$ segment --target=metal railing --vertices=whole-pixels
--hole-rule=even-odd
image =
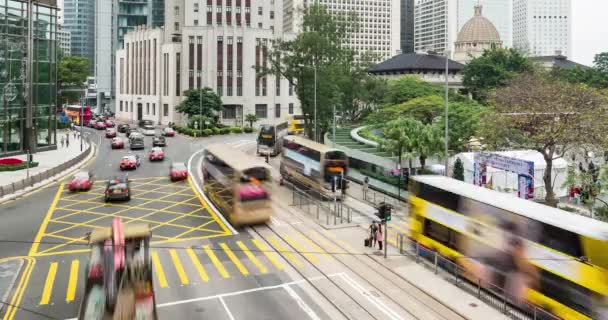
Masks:
[[[375,206],[377,206],[382,203],[386,203],[391,204],[395,208],[403,206],[405,202],[404,202],[380,192],[373,190],[368,187],[367,189],[362,186],[363,200]]]
[[[32,186],[45,180],[53,177],[59,174],[73,166],[81,161],[87,157],[92,150],[92,146],[89,138],[85,137],[88,144],[88,147],[86,151],[71,159],[57,166],[30,176],[26,178],[0,187],[0,198],[9,195],[26,188]]]
[[[306,190],[299,188],[292,183],[285,181],[284,182],[292,191],[292,201],[291,205],[296,207],[302,211],[316,218],[318,221],[327,225],[335,225],[347,223],[352,223],[354,215],[365,217],[368,217],[359,211],[345,204],[341,201],[332,200],[324,201],[322,200],[322,196],[316,192],[311,190]]]
[[[483,280],[475,275],[471,274],[457,264],[433,250],[425,247],[417,242],[410,240],[406,235],[398,233],[397,238],[398,249],[400,253],[411,257],[417,262],[434,271],[435,274],[441,274],[448,280],[458,287],[468,292],[476,297],[480,300],[498,309],[506,315],[513,319],[524,320],[559,320],[560,318],[541,308],[531,304],[517,297],[510,295],[501,287]]]

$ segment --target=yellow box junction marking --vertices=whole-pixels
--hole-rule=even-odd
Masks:
[[[256,239],[251,239],[252,243],[262,252],[263,252],[268,259],[277,269],[282,270],[285,268],[283,264],[278,261],[278,260],[268,248],[261,242]]]
[[[51,296],[51,294],[57,271],[58,263],[54,262],[50,264],[50,266],[45,283],[42,296],[40,302],[41,305],[45,305],[49,304]]]
[[[296,259],[294,255],[289,250],[284,247],[273,237],[268,237],[267,240],[277,249],[278,253],[283,255],[294,264],[297,266],[301,266],[302,265],[300,261]]]
[[[216,268],[223,278],[227,278],[231,277],[215,254],[208,245],[206,245],[203,247],[206,253]]]
[[[245,267],[239,260],[229,247],[224,243],[220,243],[220,247],[222,248],[229,258],[235,265],[243,275],[248,275],[249,273],[247,269]]]
[[[70,273],[66,298],[66,302],[69,302],[74,301],[76,292],[78,279],[79,269],[79,261],[77,260],[73,260],[71,264]]]
[[[209,280],[208,274],[206,272],[192,248],[187,248],[186,251],[198,272],[200,277],[204,282],[208,282]]]
[[[38,252],[39,245],[45,231],[48,225],[48,223],[54,211],[62,193],[65,184],[61,184],[59,187],[57,192],[42,223],[40,228],[35,237],[32,246],[28,255],[31,256]]]
[[[154,273],[155,273],[157,277],[159,282],[159,287],[164,288],[168,287],[168,285],[166,277],[163,269],[157,252],[151,252],[151,257],[154,267]]]
[[[170,249],[169,252],[172,260],[182,284],[185,285],[189,284],[189,280],[177,253],[174,249]]]
[[[237,241],[236,243],[254,265],[263,273],[267,273],[267,269],[255,256],[247,247],[242,241]]]

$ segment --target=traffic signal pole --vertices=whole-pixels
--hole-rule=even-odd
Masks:
[[[387,256],[388,240],[388,220],[385,219],[385,226],[384,243],[384,257],[386,260]]]

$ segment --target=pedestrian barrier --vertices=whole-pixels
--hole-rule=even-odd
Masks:
[[[523,320],[559,320],[562,319],[541,308],[531,304],[521,299],[510,295],[501,287],[483,280],[475,275],[469,273],[452,260],[445,257],[435,251],[424,246],[410,239],[406,235],[399,233],[397,236],[397,243],[400,254],[406,255],[411,257],[419,264],[421,264],[437,273],[442,275],[458,287],[468,292],[488,304],[500,310],[506,315],[514,319]]]
[[[73,158],[53,168],[43,171],[24,179],[0,187],[0,198],[14,193],[18,191],[34,185],[52,177],[72,167],[87,157],[93,150],[93,148],[88,137],[87,136],[86,140],[88,144],[88,148],[84,152]]]

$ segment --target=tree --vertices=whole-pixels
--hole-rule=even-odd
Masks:
[[[464,167],[462,162],[460,158],[457,157],[455,162],[454,165],[453,178],[457,180],[464,181]]]
[[[401,164],[402,155],[409,159],[409,168],[412,168],[411,160],[415,155],[414,150],[417,144],[416,140],[424,125],[418,120],[411,118],[398,118],[387,123],[383,131],[383,135],[385,138],[382,147],[393,154],[398,156],[398,163]]]
[[[548,205],[556,206],[557,202],[553,188],[553,160],[563,156],[569,150],[583,145],[606,146],[607,139],[604,128],[608,120],[608,110],[606,106],[606,98],[599,94],[597,90],[582,85],[568,83],[543,74],[532,74],[526,73],[510,79],[504,87],[495,90],[489,94],[494,106],[492,111],[485,114],[482,118],[480,132],[487,144],[498,149],[532,149],[541,153],[546,163],[546,167],[543,177],[546,193],[545,199]]]
[[[418,77],[413,75],[411,76],[404,76],[395,80],[389,81],[383,101],[385,105],[393,105],[405,103],[413,99],[428,96],[442,96],[444,93],[444,87],[424,81]]]
[[[531,71],[533,67],[532,63],[519,52],[515,49],[499,49],[487,50],[479,57],[472,60],[464,67],[463,74],[463,84],[475,99],[482,101],[486,99],[487,93],[491,90],[504,85],[512,78],[518,74]]]
[[[423,96],[414,98],[402,103],[383,107],[377,110],[368,117],[368,122],[379,124],[384,123],[402,117],[411,117],[425,124],[432,123],[435,118],[444,110],[444,98],[437,95],[432,95],[428,96]]]
[[[222,106],[222,100],[210,87],[206,87],[201,90],[199,89],[192,89],[185,92],[185,99],[177,106],[176,110],[181,113],[186,114],[192,117],[196,115],[201,115],[211,119],[217,118],[216,113],[220,111]]]
[[[603,73],[608,74],[608,52],[604,52],[602,53],[596,54],[594,58],[594,68]]]
[[[87,78],[90,74],[90,61],[86,58],[75,56],[63,56],[63,54],[59,54],[58,57],[59,61],[58,66],[58,85],[60,89],[58,99],[58,104],[77,102],[81,96]]]
[[[269,63],[266,68],[258,68],[258,77],[263,77],[267,75],[278,75],[287,79],[294,87],[301,104],[308,135],[312,138],[312,131],[314,118],[315,70],[317,75],[316,87],[318,128],[328,128],[331,122],[334,105],[340,105],[342,93],[340,86],[345,77],[350,76],[355,59],[355,53],[345,45],[351,34],[357,30],[358,26],[356,14],[335,15],[330,13],[324,5],[314,4],[305,7],[303,11],[302,31],[292,40],[276,40],[268,55]]]
[[[470,138],[474,136],[479,129],[481,118],[484,113],[487,112],[487,107],[481,105],[474,101],[468,101],[466,102],[450,102],[448,112],[449,121],[448,128],[449,144],[448,146],[450,150],[456,153],[465,151]],[[435,122],[439,129],[439,130],[443,132],[445,128],[445,113],[442,109]]]
[[[245,121],[249,122],[251,128],[253,128],[253,123],[257,122],[259,120],[256,114],[247,114],[245,117]]]
[[[444,151],[444,144],[443,131],[435,124],[429,124],[425,125],[415,141],[416,142],[414,150],[418,155],[421,167],[423,171],[425,170],[426,160],[430,157],[439,155],[443,155]]]

